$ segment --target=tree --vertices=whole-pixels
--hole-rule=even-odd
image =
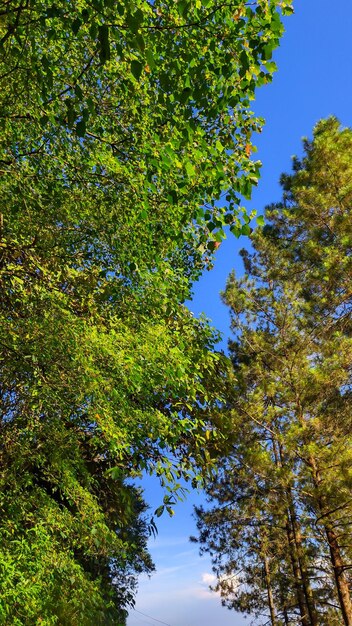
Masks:
[[[294,174],[282,177],[284,192],[283,201],[266,209],[266,226],[253,235],[254,254],[242,251],[246,273],[242,280],[231,274],[224,297],[230,307],[235,340],[229,345],[236,382],[228,402],[230,407],[228,416],[229,442],[225,450],[224,473],[208,489],[209,499],[220,504],[209,511],[197,511],[202,549],[212,552],[224,598],[229,605],[254,614],[258,598],[263,598],[261,585],[251,572],[262,560],[268,598],[261,600],[270,612],[271,624],[299,622],[304,625],[351,623],[351,546],[349,534],[352,517],[350,496],[351,452],[350,404],[351,344],[350,308],[351,304],[351,158],[352,130],[340,128],[337,119],[331,118],[318,124],[311,142],[305,141],[305,155],[302,161],[294,160]],[[244,572],[241,585],[230,589],[221,577],[238,569]],[[212,540],[217,533],[221,536],[226,527],[227,542],[223,545]],[[263,553],[263,537],[270,548]]]
[[[125,606],[132,601],[135,573],[153,567],[144,548],[148,529],[141,497],[125,480],[146,471],[155,473],[176,491],[180,477],[190,478],[210,464],[203,444],[216,436],[208,421],[221,408],[227,364],[213,350],[217,335],[204,320],[195,320],[183,304],[202,268],[211,266],[212,253],[227,223],[238,234],[248,232],[248,216],[241,221],[238,206],[240,193],[248,196],[258,177],[259,163],[251,161],[251,133],[262,125],[248,109],[256,87],[271,80],[275,65],[270,59],[282,33],[281,13],[290,11],[289,1],[218,4],[212,0],[192,2],[109,2],[19,0],[18,4],[3,2],[0,10],[1,194],[3,205],[0,217],[1,403],[2,457],[1,494],[3,547],[1,617],[3,623],[30,624],[40,620],[49,623],[123,623]],[[167,491],[164,506],[170,510],[172,497]]]
[[[108,236],[114,233],[116,246],[128,233],[131,248],[127,257],[119,251],[119,265],[124,273],[133,265],[156,263],[170,253],[170,241],[196,238],[199,245],[207,247],[210,232],[235,219],[239,193],[249,194],[251,185],[258,179],[258,162],[252,164],[250,136],[261,125],[248,110],[255,88],[270,81],[275,65],[270,58],[282,32],[278,8],[289,11],[289,1],[218,4],[212,1],[189,3],[182,1],[173,3],[145,1],[114,3],[108,1],[80,2],[69,8],[64,0],[54,4],[42,1],[5,5],[2,14],[2,148],[3,177],[8,171],[12,179],[20,165],[40,162],[40,172],[45,181],[46,198],[54,199],[69,182],[83,194],[85,182],[89,187],[87,196],[97,193],[96,212],[108,195],[110,207],[105,216],[105,232],[101,232],[99,217],[90,209],[89,228],[111,247]],[[73,206],[76,223],[86,216],[84,198],[76,198]],[[227,210],[216,205],[222,193],[228,189]],[[46,210],[46,221],[53,215]]]

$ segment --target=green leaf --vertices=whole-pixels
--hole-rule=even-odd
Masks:
[[[73,33],[76,34],[77,34],[82,24],[81,20],[78,18],[76,18],[72,23],[71,28]]]
[[[186,172],[189,178],[193,178],[195,174],[195,169],[191,162],[189,161],[187,161],[185,165]]]
[[[236,225],[231,225],[230,227],[230,231],[237,237],[235,238],[239,238],[242,233],[242,232],[241,228]]]
[[[143,69],[143,65],[138,61],[137,60],[133,60],[131,63],[131,72],[134,77],[137,81],[139,80]]]
[[[72,128],[76,117],[76,114],[74,109],[71,103],[69,102],[67,105],[67,123],[69,128]]]
[[[128,26],[133,33],[137,33],[144,19],[144,15],[142,10],[138,9],[137,11],[132,14],[131,13],[127,13],[126,20]]]
[[[87,123],[87,122],[89,118],[89,110],[88,108],[84,108],[82,112],[82,116],[83,120]]]
[[[77,84],[76,83],[74,90],[75,94],[78,99],[78,100],[82,101],[83,99],[83,93],[81,87]]]
[[[135,40],[136,47],[143,52],[145,49],[145,41],[143,36],[139,33],[135,36],[134,42]]]
[[[190,97],[192,92],[192,89],[189,87],[185,87],[187,88],[184,88],[179,97],[179,100],[181,104],[183,104],[187,102],[187,101]]]
[[[109,27],[105,24],[99,26],[98,30],[99,52],[99,57],[102,64],[103,64],[110,59],[110,52],[109,31]]]
[[[240,55],[240,68],[239,72],[240,76],[244,76],[249,68],[249,61],[247,52],[244,50],[243,50]]]
[[[76,125],[76,132],[79,138],[80,137],[84,137],[84,136],[86,132],[86,123],[84,119],[81,119]]]
[[[273,61],[269,61],[265,63],[265,67],[268,72],[272,73],[276,71],[277,71],[277,64]]]
[[[168,194],[169,197],[173,205],[178,203],[178,195],[176,191],[174,190],[170,190]]]
[[[242,178],[241,182],[240,183],[240,191],[243,196],[248,200],[252,199],[251,198],[252,187],[251,182],[247,179],[249,178]]]
[[[165,509],[165,507],[166,506],[162,505],[160,506],[156,509],[154,513],[157,517],[161,517],[161,516],[163,513]]]
[[[91,40],[95,40],[97,38],[98,32],[98,26],[97,24],[93,22],[91,25],[89,30],[90,36],[93,39]]]
[[[250,235],[252,231],[251,227],[247,224],[243,224],[241,230],[241,234],[246,236]]]
[[[153,69],[155,66],[155,62],[153,54],[151,50],[150,49],[146,49],[145,52],[145,56],[150,69]]]
[[[84,23],[87,23],[89,20],[89,16],[90,14],[88,9],[86,8],[84,8],[81,13],[81,16]]]
[[[177,0],[177,9],[180,16],[184,17],[187,13],[189,8],[189,4],[188,0]]]
[[[272,58],[273,48],[273,43],[271,42],[269,43],[263,47],[262,54],[263,59],[265,60],[269,60]]]

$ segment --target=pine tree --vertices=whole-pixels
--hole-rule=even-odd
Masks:
[[[350,496],[352,464],[350,398],[352,349],[350,312],[352,291],[351,252],[352,130],[340,129],[337,120],[330,119],[317,124],[312,142],[305,141],[305,155],[302,161],[295,160],[293,175],[281,177],[284,191],[283,201],[266,209],[266,227],[253,235],[254,254],[243,252],[246,277],[238,280],[233,273],[228,282],[224,298],[230,307],[235,338],[229,346],[237,381],[229,401],[228,427],[229,439],[223,483],[227,486],[227,498],[235,519],[244,506],[266,511],[265,526],[270,547],[275,546],[275,534],[278,528],[285,529],[283,542],[286,558],[282,561],[278,551],[272,559],[271,591],[266,602],[273,620],[273,601],[283,624],[297,618],[302,625],[352,623],[350,582],[352,503]],[[208,548],[207,528],[211,522],[221,528],[225,514],[216,509],[210,512],[198,511],[201,542]],[[256,486],[252,493],[244,494],[236,488],[241,475],[250,476]],[[214,549],[215,556],[228,564],[236,562],[238,545],[234,557],[227,552]],[[224,502],[215,482],[209,490],[209,498]],[[247,556],[249,563],[254,564],[261,554],[258,545]],[[283,596],[280,581],[282,570],[288,584]],[[225,595],[239,597],[240,590],[225,590]],[[237,526],[228,526],[228,536],[237,535]],[[251,596],[260,597],[260,587],[255,583]],[[243,610],[252,613],[252,605],[248,601]],[[255,493],[260,489],[261,497],[258,505]],[[254,516],[246,522],[248,531]]]

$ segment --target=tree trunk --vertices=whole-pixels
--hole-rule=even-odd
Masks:
[[[287,609],[286,605],[284,605],[283,608],[283,612],[284,622],[285,626],[289,626],[289,621]]]
[[[281,580],[280,583],[280,610],[282,611],[284,626],[289,626],[288,606],[287,604],[288,600],[287,595],[287,590],[284,584],[283,585]],[[280,577],[281,575],[282,577],[283,573],[281,567],[279,566]],[[285,571],[286,576],[285,577],[287,576],[287,572]]]
[[[285,491],[286,495],[289,518],[291,524],[297,555],[299,565],[300,573],[304,595],[311,626],[319,626],[318,618],[315,605],[315,602],[308,572],[306,555],[302,540],[300,525],[297,517],[294,499],[292,493],[291,487],[287,486]],[[280,463],[281,467],[284,463],[284,457],[281,443],[280,445],[278,443]]]
[[[300,614],[301,622],[302,626],[311,626],[308,619],[308,612],[306,606],[304,593],[302,588],[302,584],[300,570],[296,552],[295,542],[290,522],[288,515],[287,514],[286,531],[287,535],[290,558],[291,562],[297,601],[298,606]]]
[[[271,626],[277,626],[276,615],[272,590],[269,563],[267,555],[263,555],[265,576],[266,585],[267,589],[268,603],[270,614],[271,622]]]
[[[302,583],[305,599],[310,620],[312,626],[319,626],[318,618],[315,606],[315,603],[312,588],[310,583],[302,541],[300,526],[298,522],[293,500],[291,489],[289,487],[287,491],[289,512],[294,538],[296,548]]]
[[[298,607],[302,626],[318,626],[317,622],[312,622],[307,600],[307,596],[306,587],[302,573],[302,565],[299,558],[300,553],[298,549],[299,543],[299,536],[297,532],[298,523],[295,514],[293,500],[291,490],[287,487],[283,489],[286,497],[286,520],[285,525],[288,542],[289,551],[292,569]],[[272,441],[275,460],[278,467],[283,467],[283,453],[280,445],[274,438]]]
[[[329,547],[334,574],[336,586],[344,622],[346,626],[352,626],[352,607],[351,596],[348,582],[345,575],[345,569],[337,537],[335,532],[329,524],[325,524],[324,527],[329,545]]]
[[[326,520],[323,524],[329,547],[331,562],[334,574],[335,582],[341,610],[345,626],[352,626],[352,606],[351,595],[348,582],[345,575],[345,565],[336,533],[329,519],[329,508],[326,498],[321,491],[321,485],[322,481],[320,473],[314,457],[309,457],[309,465],[312,471],[313,483],[317,493],[317,501],[319,510],[321,514]]]

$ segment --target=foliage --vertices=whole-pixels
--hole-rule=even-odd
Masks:
[[[37,0],[15,6],[4,3],[1,28],[2,62],[1,76],[2,144],[3,174],[18,175],[20,182],[40,171],[45,190],[35,196],[58,204],[45,211],[45,225],[51,224],[52,215],[72,225],[72,211],[81,227],[89,214],[89,230],[97,232],[100,241],[111,247],[111,235],[119,252],[119,267],[124,276],[131,266],[159,265],[177,239],[182,248],[188,238],[192,250],[196,241],[201,249],[194,253],[198,258],[204,247],[214,249],[213,232],[218,231],[217,241],[221,241],[223,224],[232,223],[237,229],[236,213],[240,195],[249,196],[251,185],[257,181],[259,164],[250,160],[252,131],[261,127],[248,109],[256,88],[270,81],[275,67],[271,56],[283,31],[278,8],[288,12],[290,3],[264,0],[218,4],[211,0],[192,2],[135,2],[81,1],[69,6],[65,0],[55,3]],[[76,190],[69,212],[57,211],[61,196],[68,185]],[[95,211],[86,208],[85,200],[96,194]],[[128,236],[130,243],[129,255],[122,253],[121,243]],[[227,190],[226,208],[217,203]],[[101,228],[101,211],[105,214],[104,233]]]
[[[352,518],[350,494],[352,463],[351,444],[351,230],[352,130],[340,128],[337,119],[331,118],[316,125],[312,142],[305,141],[305,155],[302,161],[294,160],[294,174],[282,177],[284,192],[283,201],[266,209],[266,225],[252,236],[254,253],[242,252],[246,273],[242,280],[230,275],[224,297],[231,310],[234,340],[229,344],[236,382],[228,401],[230,408],[227,416],[229,435],[222,470],[208,489],[209,501],[218,503],[213,509],[197,511],[202,550],[211,553],[225,604],[275,625],[299,623],[304,625],[352,623],[351,582],[349,572],[351,557],[350,529]]]
[[[0,212],[1,410],[1,618],[3,624],[80,624],[124,622],[124,610],[133,600],[136,573],[153,568],[145,548],[148,529],[141,495],[125,480],[146,471],[155,473],[176,492],[181,478],[195,477],[210,464],[204,443],[217,437],[208,420],[219,411],[223,396],[226,363],[212,351],[218,337],[204,320],[195,320],[183,305],[203,267],[211,267],[212,253],[224,235],[224,225],[230,224],[236,235],[248,232],[248,215],[241,222],[240,194],[248,197],[258,178],[259,163],[251,160],[251,133],[262,126],[249,109],[256,87],[269,82],[276,65],[270,59],[282,33],[281,12],[290,12],[290,2],[279,0],[217,4],[214,0],[137,2],[20,0],[0,3],[0,164],[2,208]]]

